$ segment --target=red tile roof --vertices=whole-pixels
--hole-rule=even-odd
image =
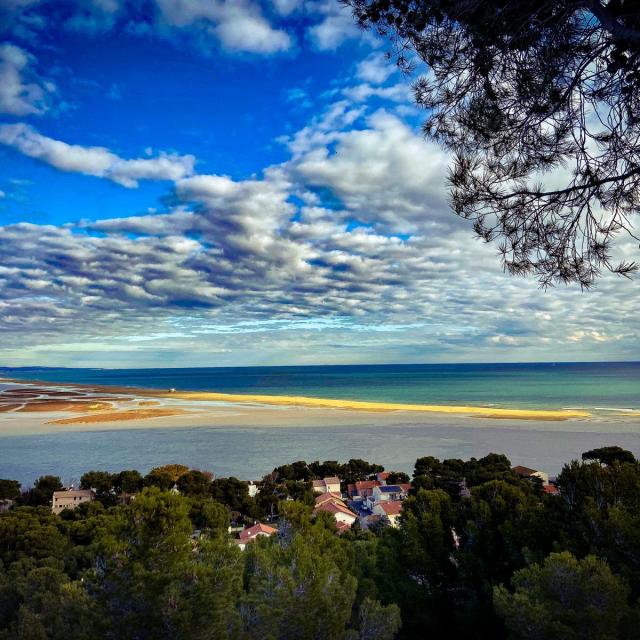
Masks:
[[[560,491],[557,486],[549,484],[550,485],[543,486],[543,491],[548,494],[553,495],[559,495]]]
[[[356,514],[346,507],[343,503],[336,501],[327,501],[317,506],[314,512],[325,511],[333,514],[337,513],[341,513],[357,518]]]
[[[267,525],[261,523],[257,523],[251,527],[247,528],[240,532],[239,537],[241,541],[245,541],[251,539],[260,534],[271,535],[277,532],[277,529]]]
[[[376,486],[380,486],[380,482],[376,480],[367,480],[365,481],[359,481],[355,483],[355,489],[358,491],[365,489],[371,489]]]
[[[339,501],[343,504],[342,496],[334,492],[330,492],[319,495],[315,499],[315,504],[318,505],[323,503],[327,501]]]
[[[511,470],[517,474],[521,476],[528,477],[532,475],[538,471],[524,466],[519,465],[514,467]]]
[[[394,516],[399,515],[402,510],[402,501],[390,501],[392,502],[383,503],[380,505],[383,510],[387,516]]]

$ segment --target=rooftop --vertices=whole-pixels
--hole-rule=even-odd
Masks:
[[[385,486],[381,486],[380,485],[379,490],[384,493],[398,493],[403,491],[403,488],[399,485],[387,485]]]
[[[391,501],[393,502],[383,503],[381,506],[387,516],[394,516],[399,515],[402,510],[402,501]]]
[[[256,536],[260,534],[271,535],[277,532],[277,529],[265,524],[261,523],[257,523],[251,527],[247,528],[240,532],[239,536],[241,541],[245,541]]]
[[[538,472],[537,470],[529,468],[524,466],[519,465],[514,467],[511,470],[517,474],[523,476],[530,476]]]
[[[336,501],[326,501],[316,507],[315,512],[324,511],[334,514],[337,513],[342,513],[346,515],[349,515],[355,518],[356,514],[346,507],[343,503]]]
[[[89,498],[93,497],[94,493],[91,489],[66,489],[68,490],[54,491],[53,494],[53,499],[59,499],[67,497],[85,497]]]

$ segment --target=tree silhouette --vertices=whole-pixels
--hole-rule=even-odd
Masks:
[[[429,111],[423,131],[454,154],[449,174],[450,199],[454,213],[473,221],[475,232],[487,242],[497,241],[504,268],[513,275],[535,274],[543,285],[574,282],[589,288],[604,269],[626,276],[638,269],[637,263],[612,259],[612,240],[623,231],[633,236],[632,221],[640,202],[640,8],[635,0],[379,0],[342,0],[351,6],[360,25],[390,37],[399,66],[410,72],[417,57],[430,69],[414,83],[415,102]]]

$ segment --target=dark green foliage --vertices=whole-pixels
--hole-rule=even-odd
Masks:
[[[262,481],[257,499],[249,498],[247,484],[235,477],[210,481],[208,474],[171,467],[160,468],[146,477],[169,484],[169,491],[148,485],[125,505],[96,500],[57,516],[46,506],[18,506],[0,516],[0,639],[145,640],[166,639],[284,639],[389,640],[394,637],[469,640],[635,638],[639,629],[640,559],[640,465],[618,449],[598,449],[595,462],[569,462],[558,478],[561,496],[548,496],[531,482],[511,472],[508,458],[494,453],[476,461],[417,459],[411,496],[406,499],[398,528],[379,526],[366,531],[357,526],[338,537],[332,514],[312,515],[314,499],[302,469],[336,472],[335,462],[285,465]],[[228,533],[230,518],[251,524],[273,510],[277,534],[252,541],[242,553]],[[112,475],[94,471],[83,475],[83,482],[113,497],[142,485],[139,473],[129,471]],[[36,500],[44,500],[58,479],[44,477],[35,486]],[[353,461],[339,467],[355,476],[380,467]]]
[[[63,489],[62,483],[59,477],[55,476],[47,475],[41,477],[35,482],[34,487],[29,490],[23,495],[21,500],[26,504],[34,506],[47,506],[51,505],[53,492]]]
[[[0,479],[0,500],[14,500],[20,496],[20,483],[14,480],[4,479]]]
[[[18,566],[5,572],[0,572],[0,639],[29,640],[40,638],[49,638],[57,640],[88,640],[100,631],[100,621],[95,604],[88,595],[81,583],[72,581],[58,568],[50,566],[30,569],[24,574]]]
[[[70,543],[61,526],[59,517],[53,515],[48,507],[17,507],[0,517],[0,561],[6,567],[17,561],[30,560],[38,565],[52,558],[59,560],[63,559]]]
[[[360,26],[376,29],[390,40],[400,66],[409,72],[421,60],[428,71],[414,82],[415,102],[428,112],[423,132],[454,155],[449,175],[451,205],[456,214],[473,221],[474,231],[486,241],[497,241],[504,267],[514,275],[535,274],[544,286],[556,282],[576,282],[589,287],[604,268],[626,276],[637,269],[637,263],[611,261],[611,242],[622,231],[632,233],[640,191],[640,16],[637,0],[546,0],[342,0],[352,7]],[[544,179],[548,174],[561,177],[559,185]]]
[[[638,632],[631,608],[628,603],[628,589],[622,580],[614,575],[606,564],[591,555],[580,561],[567,552],[551,554],[541,566],[536,564],[515,573],[512,580],[514,592],[509,592],[503,585],[494,589],[494,601],[497,612],[504,619],[510,638],[526,640],[612,640],[638,638]]]
[[[180,476],[177,482],[177,488],[183,495],[204,497],[209,495],[211,491],[212,479],[211,474],[197,470],[191,470]]]
[[[471,458],[468,462],[457,459],[451,459],[440,461],[432,457],[419,458],[414,468],[413,486],[427,489],[440,488],[446,491],[453,497],[459,496],[463,481],[468,488],[493,480],[501,479],[510,482],[518,483],[518,478],[511,470],[511,464],[506,456],[497,454],[490,454],[480,459]]]
[[[410,482],[410,478],[409,475],[403,472],[399,472],[391,472],[389,476],[387,477],[386,481],[388,485],[397,484],[405,484]]]
[[[241,515],[252,517],[257,517],[255,501],[249,495],[248,483],[234,477],[217,479],[212,482],[210,486],[210,495],[218,502],[228,507],[231,511]]]
[[[114,476],[113,484],[116,493],[121,494],[123,493],[128,494],[133,494],[138,492],[142,489],[144,481],[143,478],[139,472],[135,470],[124,470]]]
[[[337,476],[345,483],[351,483],[366,479],[373,474],[384,471],[384,467],[359,459],[352,459],[343,464],[336,461],[312,462],[298,461],[294,463],[277,467],[271,475],[271,481],[278,482],[292,480],[305,482],[314,479]]]
[[[195,545],[191,538],[192,526],[188,516],[188,503],[179,496],[152,488],[143,491],[131,505],[120,510],[109,527],[98,540],[99,560],[90,587],[104,611],[113,637],[125,639],[185,638],[202,637],[207,630],[215,637],[231,637],[238,624],[234,604],[239,596],[241,574],[238,551],[223,540],[213,538],[201,540]]]
[[[114,482],[114,476],[108,472],[102,471],[89,471],[82,475],[80,481],[80,487],[83,489],[93,489],[97,495],[106,494],[110,492],[113,488]]]
[[[636,459],[632,452],[623,449],[617,446],[611,446],[607,447],[602,447],[582,453],[582,461],[596,461],[608,466],[613,464],[614,462],[627,463],[632,463],[636,462]]]

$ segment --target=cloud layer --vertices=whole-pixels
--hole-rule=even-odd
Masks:
[[[63,353],[76,352],[75,364],[82,364],[84,350],[101,349],[102,339],[122,345],[122,358],[134,348],[147,365],[171,351],[181,364],[205,363],[203,352],[218,354],[216,363],[254,362],[259,350],[267,362],[306,361],[517,359],[552,358],[561,346],[565,358],[584,359],[604,351],[612,357],[638,357],[639,325],[626,319],[639,317],[638,297],[628,294],[637,284],[605,278],[597,291],[586,295],[570,288],[539,292],[535,282],[515,280],[500,271],[493,248],[472,240],[468,226],[447,211],[444,184],[446,158],[388,109],[365,109],[341,100],[285,141],[292,153],[286,162],[267,168],[261,177],[237,181],[222,175],[191,174],[192,162],[175,174],[152,171],[146,160],[123,161],[104,149],[87,153],[110,159],[89,170],[81,152],[75,165],[51,155],[47,161],[66,170],[78,170],[130,185],[132,181],[161,175],[174,181],[173,206],[163,213],[109,219],[57,227],[22,223],[0,228],[4,256],[0,274],[0,328],[4,337],[4,357],[14,362]]]

